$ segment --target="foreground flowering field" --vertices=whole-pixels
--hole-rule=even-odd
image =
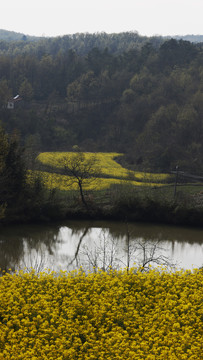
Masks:
[[[36,274],[32,271],[27,273],[6,274],[0,278],[0,359],[22,359],[73,360],[92,359],[111,360],[115,359],[160,360],[186,360],[191,359],[198,360],[202,359],[202,322],[203,318],[202,297],[203,271],[168,273],[164,271],[153,270],[148,273],[136,272],[128,272],[124,271],[107,273],[101,272],[86,275],[83,271],[69,273],[61,272],[58,277],[53,273],[44,273]]]

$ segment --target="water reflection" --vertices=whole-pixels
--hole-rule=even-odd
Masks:
[[[10,268],[13,270],[26,267],[28,268],[32,267],[39,271],[48,268],[52,270],[71,270],[81,266],[92,271],[95,268],[99,267],[106,270],[110,267],[116,268],[125,267],[143,264],[149,265],[151,259],[155,260],[151,264],[164,263],[177,264],[178,267],[189,268],[203,266],[203,233],[202,229],[191,229],[167,226],[147,224],[129,224],[113,222],[88,222],[70,221],[64,224],[40,225],[18,225],[7,228],[0,228],[0,268],[7,270]]]

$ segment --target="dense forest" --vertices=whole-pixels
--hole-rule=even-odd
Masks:
[[[114,151],[123,153],[129,166],[135,169],[168,172],[178,165],[181,169],[199,174],[203,173],[203,147],[202,143],[203,133],[203,47],[201,43],[194,43],[180,39],[165,39],[161,37],[146,38],[134,32],[115,34],[77,34],[54,38],[31,38],[21,34],[16,40],[0,35],[0,97],[0,122],[7,134],[12,134],[15,129],[20,133],[21,142],[34,156],[38,151],[71,150],[75,144],[85,151]]]

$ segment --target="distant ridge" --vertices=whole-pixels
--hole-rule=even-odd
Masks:
[[[9,41],[9,42],[14,41],[20,41],[24,40],[35,41],[39,40],[41,37],[26,35],[25,34],[12,31],[4,30],[5,29],[0,29],[0,40]]]
[[[182,40],[180,39],[187,41],[189,41],[193,43],[198,43],[203,42],[203,35],[185,35],[183,36],[177,35],[175,36],[170,36],[170,38],[174,38],[178,40]]]
[[[9,41],[7,42],[18,41],[23,41],[21,40],[27,41],[25,40],[32,41],[37,41],[43,38],[43,37],[34,36],[26,35],[23,33],[16,32],[14,31],[10,31],[2,29],[0,29],[0,40]],[[163,40],[173,38],[179,40],[183,39],[181,40],[189,41],[193,43],[199,43],[203,42],[203,35],[191,35],[187,34],[189,35],[179,35],[169,36],[171,35],[165,36],[157,35],[150,37],[149,35],[148,39],[153,38],[159,37],[157,38],[162,38]],[[64,36],[53,36],[50,38],[57,38],[62,37],[67,35],[63,35]],[[143,36],[137,33],[140,37],[144,37]],[[106,34],[107,36],[109,35],[110,37],[110,34]],[[144,36],[145,39],[148,36]],[[69,36],[68,33],[67,36]]]

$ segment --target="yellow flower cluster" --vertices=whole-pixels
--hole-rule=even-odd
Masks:
[[[203,272],[199,270],[171,273],[158,269],[145,274],[140,271],[112,271],[108,273],[100,271],[93,274],[85,274],[82,270],[70,273],[62,272],[60,274],[48,273],[35,274],[34,270],[29,273],[20,272],[12,275],[7,273],[0,278],[0,360],[30,360],[44,359],[51,360],[114,360],[202,360],[202,294]]]
[[[92,153],[84,153],[85,158],[89,159],[92,157],[96,158],[97,164],[101,170],[101,174],[110,176],[113,178],[119,178],[124,179],[130,176],[138,179],[142,181],[154,182],[167,180],[166,179],[170,176],[166,174],[156,174],[137,172],[131,171],[124,168],[114,160],[116,157],[123,156],[123,154],[115,153],[102,153],[100,152],[96,153]],[[73,152],[45,152],[38,155],[37,160],[44,164],[49,165],[55,167],[60,167],[60,159],[64,157],[64,155],[70,158],[76,154]]]
[[[71,177],[68,176],[55,173],[44,172],[40,171],[28,171],[28,175],[27,179],[30,184],[34,178],[38,175],[40,175],[41,179],[42,179],[44,184],[48,189],[52,189],[56,188],[60,190],[78,190],[78,186],[77,183],[73,183]],[[85,190],[103,190],[109,188],[111,185],[116,184],[128,184],[136,186],[161,186],[161,184],[149,183],[143,183],[135,181],[131,181],[109,178],[97,178],[92,182],[90,184],[88,180],[84,180],[84,185],[83,185]]]

